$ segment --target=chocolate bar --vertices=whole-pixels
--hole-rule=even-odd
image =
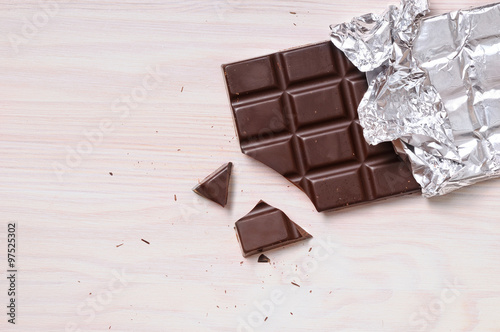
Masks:
[[[250,212],[235,223],[236,234],[244,257],[283,246],[313,237],[312,236],[288,218],[286,214],[280,210],[271,206],[263,201],[260,201]]]
[[[200,183],[192,189],[197,194],[215,202],[223,207],[227,204],[229,184],[233,164],[230,162],[223,165],[216,170],[208,176]]]
[[[237,132],[242,152],[272,168],[305,192],[319,212],[397,195],[418,191],[420,187],[414,180],[408,167],[395,153],[391,143],[384,143],[371,147],[365,142],[357,115],[357,107],[367,88],[366,77],[329,41],[222,66]]]

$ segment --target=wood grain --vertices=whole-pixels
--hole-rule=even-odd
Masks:
[[[240,153],[219,65],[327,39],[329,24],[343,22],[358,14],[383,11],[388,2],[375,0],[285,1],[72,1],[51,2],[1,0],[0,5],[0,140],[0,235],[4,244],[9,220],[18,224],[18,325],[7,324],[4,312],[0,324],[1,331],[448,331],[500,331],[500,267],[498,260],[500,253],[500,180],[491,180],[433,200],[410,196],[319,215],[303,193],[272,171]],[[316,238],[269,254],[273,264],[258,264],[256,258],[242,259],[232,225],[261,199],[281,209]],[[190,191],[197,181],[228,160],[235,164],[228,208],[223,209],[198,197]],[[433,14],[488,2],[459,0],[454,2],[432,1]],[[0,302],[7,303],[7,280],[2,277]],[[5,268],[6,249],[2,244],[0,260]],[[28,29],[35,18],[39,27]]]

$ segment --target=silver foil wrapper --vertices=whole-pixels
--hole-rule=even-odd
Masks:
[[[361,70],[367,72],[369,88],[357,109],[365,138],[371,144],[397,140],[396,149],[408,157],[415,178],[422,187],[422,194],[427,197],[444,194],[485,179],[500,176],[500,4],[493,4],[473,9],[457,11],[433,17],[422,18],[430,10],[426,0],[403,0],[399,8],[391,5],[383,15],[370,14],[355,18],[351,22],[331,27],[332,42]]]

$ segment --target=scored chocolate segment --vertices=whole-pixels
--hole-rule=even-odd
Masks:
[[[283,246],[312,237],[312,236],[288,218],[286,214],[280,210],[271,206],[263,201],[260,201],[250,212],[235,223],[236,235],[241,247],[243,256],[245,257],[268,250]]]
[[[365,74],[358,71],[330,41],[222,66],[226,82],[242,152],[274,169],[300,188],[308,195],[318,211],[323,211],[420,190],[406,164],[399,159],[390,143],[383,143],[376,146],[369,146],[364,139],[357,115],[357,107],[367,89]]]

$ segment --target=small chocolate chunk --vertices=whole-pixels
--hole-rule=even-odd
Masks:
[[[270,261],[270,260],[266,255],[262,254],[258,257],[258,262],[261,263],[269,263]]]
[[[230,162],[223,165],[207,177],[200,183],[193,188],[193,191],[198,194],[217,203],[223,207],[227,204],[229,185],[230,178],[233,164]]]
[[[269,205],[261,200],[250,212],[235,223],[236,234],[244,257],[283,246],[312,237],[312,236],[288,218],[286,214],[280,210]]]

